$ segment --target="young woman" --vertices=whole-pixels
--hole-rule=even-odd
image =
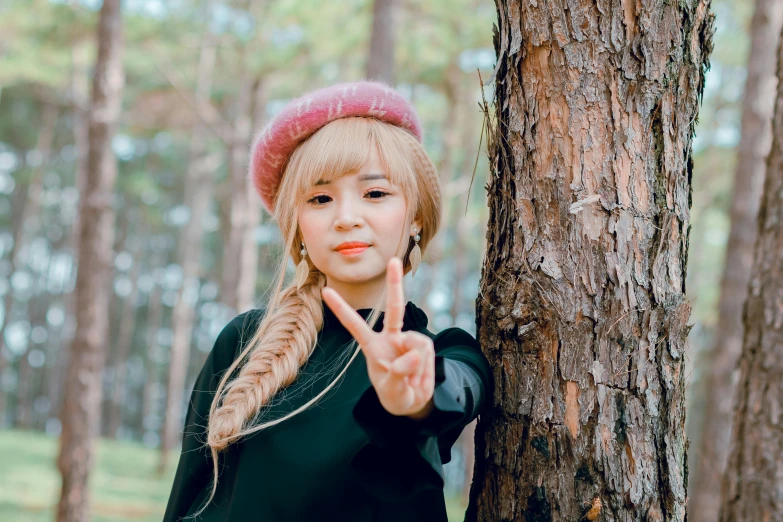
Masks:
[[[446,521],[442,464],[450,460],[450,449],[464,426],[492,403],[492,372],[474,337],[460,328],[450,328],[436,334],[427,329],[428,318],[420,308],[403,298],[403,274],[415,274],[422,252],[439,228],[441,203],[439,177],[421,142],[421,127],[412,105],[392,89],[382,83],[362,81],[315,90],[289,103],[266,127],[252,147],[250,174],[265,206],[280,226],[286,249],[297,265],[295,282],[283,288],[287,258],[282,259],[268,306],[240,314],[222,330],[197,379],[186,416],[183,447],[164,521],[172,522],[189,517],[206,521],[236,522],[343,521]]]

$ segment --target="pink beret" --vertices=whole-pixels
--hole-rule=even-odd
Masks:
[[[264,128],[255,139],[251,151],[249,173],[267,211],[272,214],[276,195],[281,179],[284,165],[297,146],[323,126],[336,119],[357,116],[372,117],[398,126],[410,132],[421,142],[421,127],[412,104],[392,88],[384,83],[373,81],[361,81],[348,83],[342,83],[309,92],[289,102]]]

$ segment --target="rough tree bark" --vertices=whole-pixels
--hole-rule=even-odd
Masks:
[[[783,273],[780,269],[783,246],[783,204],[779,196],[783,190],[783,34],[778,49],[778,85],[774,118],[772,124],[772,146],[766,165],[766,173],[757,223],[757,241],[755,245],[747,300],[743,309],[744,337],[740,363],[729,458],[723,481],[721,506],[719,520],[723,522],[774,521],[783,520],[783,437],[781,433],[781,413],[783,406],[783,313],[780,302],[783,291]]]
[[[488,249],[484,261],[477,307],[478,337],[495,369],[494,408],[477,423],[475,475],[466,520],[572,521],[685,521],[687,482],[683,362],[691,307],[684,297],[691,196],[692,138],[712,42],[713,20],[709,0],[665,1],[576,0],[548,2],[530,0],[497,0],[495,100],[488,142],[490,159]]]
[[[373,20],[366,72],[367,79],[382,81],[390,85],[394,85],[395,79],[395,53],[399,0],[375,0],[373,4]]]
[[[99,424],[101,399],[101,374],[105,360],[104,348],[108,343],[108,309],[111,286],[112,249],[115,219],[112,203],[118,166],[111,150],[111,140],[120,114],[124,79],[122,59],[124,43],[120,0],[104,0],[99,17],[97,31],[98,51],[92,86],[92,97],[89,118],[89,150],[84,188],[80,195],[79,266],[76,284],[76,330],[70,350],[61,421],[62,427],[57,465],[62,475],[62,489],[57,511],[57,522],[81,522],[88,519],[89,497],[87,485],[89,472],[93,464],[93,437]]]
[[[201,264],[201,255],[204,233],[202,218],[208,213],[212,195],[212,178],[215,169],[214,156],[206,155],[206,145],[209,131],[203,123],[197,122],[192,132],[189,151],[188,178],[185,184],[185,205],[190,209],[190,218],[184,229],[179,245],[178,262],[182,268],[182,284],[178,291],[177,301],[172,311],[173,340],[170,355],[166,406],[160,450],[159,471],[165,470],[170,450],[175,446],[181,433],[183,421],[182,415],[184,392],[195,316],[194,301],[190,296],[200,288]],[[204,38],[200,52],[195,99],[197,104],[209,104],[216,59],[216,47],[213,36],[208,32]]]
[[[771,123],[775,101],[777,44],[783,24],[783,4],[778,0],[756,0],[755,12],[750,26],[751,44],[743,104],[742,135],[739,147],[731,209],[731,228],[726,248],[725,263],[721,283],[719,314],[712,348],[707,356],[704,392],[703,418],[700,442],[691,461],[697,462],[690,483],[689,506],[689,518],[691,522],[712,522],[716,520],[721,502],[719,485],[726,465],[732,421],[733,375],[742,347],[742,307],[746,298],[754,245],[756,237],[757,217],[765,171],[765,160],[771,144]]]

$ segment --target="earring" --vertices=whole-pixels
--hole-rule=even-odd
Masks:
[[[411,265],[411,277],[414,276],[420,263],[421,259],[421,251],[418,242],[421,238],[417,232],[414,238],[413,237],[415,244],[411,251],[409,256],[409,260]]]
[[[296,285],[298,290],[303,286],[309,274],[309,268],[305,255],[306,257],[307,252],[305,248],[303,243],[301,243],[301,247],[300,254],[302,255],[302,259],[297,266],[296,270],[295,279]]]

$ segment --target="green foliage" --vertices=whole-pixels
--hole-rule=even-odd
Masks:
[[[81,9],[73,9],[69,6],[46,3],[37,5],[35,9],[31,9],[29,3],[23,0],[17,0],[6,6],[0,13],[0,32],[3,36],[3,57],[0,63],[0,84],[9,85],[30,82],[55,87],[65,86],[69,75],[71,48],[85,39],[93,40],[94,13]]]

